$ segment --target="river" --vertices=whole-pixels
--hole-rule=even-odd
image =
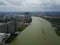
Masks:
[[[51,22],[49,22],[46,20],[39,17],[32,17],[32,23],[23,31],[8,45],[60,45],[60,37],[58,37],[55,31],[50,23]]]

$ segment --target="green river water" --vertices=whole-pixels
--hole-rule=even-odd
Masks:
[[[50,23],[44,19],[43,19],[39,17],[32,17],[32,23],[23,31],[8,45],[60,45],[60,37],[58,37],[56,33],[55,32],[55,31]]]

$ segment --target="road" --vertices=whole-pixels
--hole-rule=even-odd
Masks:
[[[60,45],[60,37],[58,37],[54,30],[53,29],[53,28],[49,22],[44,19],[43,19],[39,17],[32,17],[32,23],[23,31],[9,44],[12,45]]]

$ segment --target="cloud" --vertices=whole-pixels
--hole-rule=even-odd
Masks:
[[[7,5],[1,0],[0,1],[0,6],[5,5]]]
[[[5,3],[1,2],[0,1],[0,5],[5,5]]]
[[[22,11],[60,11],[60,0],[1,0],[0,3],[0,10],[12,10],[10,11],[14,10],[15,12],[15,10]]]

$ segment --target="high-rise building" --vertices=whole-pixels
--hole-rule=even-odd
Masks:
[[[3,33],[7,33],[7,25],[4,23],[0,23],[0,32]]]
[[[25,21],[29,21],[31,18],[31,14],[30,16],[29,12],[25,12]]]
[[[10,21],[5,23],[0,23],[0,32],[3,33],[9,33],[14,34],[16,31],[17,33],[16,28],[16,23],[14,21]]]
[[[7,23],[7,33],[12,33],[12,34],[16,32],[16,26],[14,21],[11,21]]]

